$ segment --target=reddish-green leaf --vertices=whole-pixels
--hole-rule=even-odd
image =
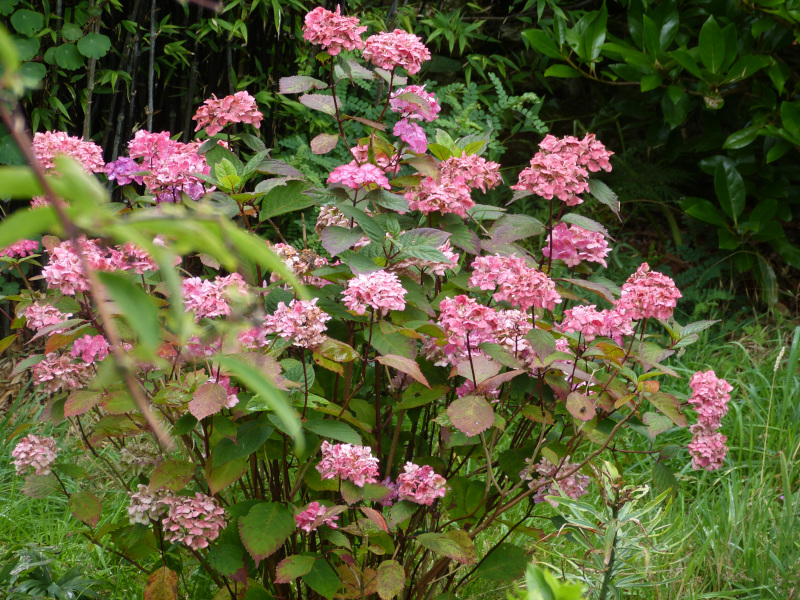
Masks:
[[[438,533],[426,533],[418,535],[416,539],[421,545],[437,554],[451,559],[463,564],[470,564],[475,562],[476,558],[475,548],[467,533],[461,530],[452,530],[446,534]]]
[[[490,428],[494,422],[494,412],[490,404],[482,397],[469,395],[456,400],[447,408],[447,413],[452,423],[458,430],[471,437],[477,435]]]
[[[270,556],[280,548],[288,537],[292,534],[296,527],[294,516],[282,505],[272,502],[266,502],[254,506],[245,517],[241,518],[239,522],[239,531],[243,544],[257,565],[264,559]]]
[[[381,563],[377,570],[377,590],[378,594],[382,600],[390,600],[401,592],[405,586],[405,572],[402,566],[396,560],[389,560]]]
[[[144,591],[144,600],[177,600],[178,596],[178,574],[167,567],[161,567],[149,576]]]
[[[318,110],[332,116],[336,114],[336,110],[333,97],[329,95],[313,94],[305,94],[299,97],[300,103],[314,110]]]
[[[428,381],[422,373],[417,362],[408,358],[400,356],[388,354],[389,355],[380,356],[376,358],[377,361],[386,366],[390,367],[407,374],[420,383],[430,388]]]
[[[227,400],[227,392],[225,388],[217,383],[209,382],[200,386],[195,392],[193,398],[188,405],[189,411],[196,419],[201,420],[206,417],[216,414],[224,407]]]
[[[340,135],[334,135],[325,133],[321,133],[311,140],[310,144],[313,154],[325,154],[333,150],[336,146],[339,140]]]
[[[594,405],[588,397],[578,392],[572,392],[567,396],[566,403],[566,408],[574,417],[583,421],[588,421],[592,419],[596,413]]]
[[[102,507],[99,498],[90,492],[78,492],[69,497],[68,506],[72,515],[77,519],[93,528],[98,524],[101,515]]]
[[[686,418],[679,410],[680,402],[675,396],[662,392],[657,392],[652,394],[647,398],[653,406],[655,406],[660,412],[666,416],[676,425],[680,427],[687,427],[687,422]]]
[[[78,416],[87,412],[99,402],[102,396],[101,392],[80,390],[71,393],[67,399],[64,406],[64,417]]]
[[[234,483],[246,473],[248,462],[246,458],[236,460],[230,461],[217,467],[212,468],[207,474],[207,480],[211,494],[216,494],[223,489]],[[211,460],[206,463],[207,470],[210,466]]]
[[[289,583],[298,578],[310,572],[317,557],[311,556],[289,556],[281,561],[277,566],[277,577],[274,583],[281,584]]]
[[[191,462],[180,460],[168,460],[156,467],[150,480],[149,487],[151,492],[164,488],[176,492],[184,488],[191,479],[195,469],[195,465]]]
[[[359,355],[352,347],[345,343],[331,338],[326,338],[324,342],[314,349],[315,351],[324,357],[335,362],[349,362],[356,359]]]
[[[376,510],[368,507],[361,507],[361,511],[372,521],[387,533],[389,532],[389,528],[382,514]]]
[[[324,82],[314,78],[306,76],[292,76],[290,77],[284,77],[279,79],[279,93],[284,94],[293,94],[306,92],[310,89],[326,89],[327,85]]]

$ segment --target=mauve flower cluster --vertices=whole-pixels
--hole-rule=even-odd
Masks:
[[[426,135],[423,129],[417,124],[407,119],[401,119],[393,126],[393,134],[398,137],[409,146],[409,149],[413,152],[421,154],[426,152],[428,143]]]
[[[621,295],[615,306],[617,313],[631,320],[654,318],[665,321],[671,317],[679,299],[682,295],[671,278],[659,272],[651,272],[648,263],[643,263],[621,288]]]
[[[360,164],[355,160],[347,164],[336,167],[330,174],[326,183],[339,183],[354,190],[373,185],[389,190],[391,187],[386,177],[381,169],[373,164],[367,163]]]
[[[109,354],[109,345],[106,339],[101,335],[90,336],[85,334],[82,338],[79,338],[74,341],[71,356],[74,358],[80,357],[86,364],[92,364],[96,361],[101,361]]]
[[[341,16],[341,6],[337,6],[335,13],[320,7],[316,8],[305,15],[303,31],[303,38],[313,44],[320,45],[332,56],[336,56],[343,50],[363,49],[365,44],[360,35],[367,30],[367,26],[359,26],[359,19],[354,17]]]
[[[53,352],[46,355],[45,359],[33,366],[32,370],[33,380],[36,385],[43,385],[46,392],[53,393],[62,389],[69,390],[82,388],[88,381],[91,375],[90,364],[83,362],[73,362],[70,356]]]
[[[590,172],[596,172],[602,169],[608,172],[612,170],[609,159],[614,153],[607,150],[603,144],[596,139],[595,135],[587,133],[582,141],[573,136],[566,136],[562,138],[558,138],[552,135],[547,135],[539,145],[540,149],[548,153],[575,154],[578,164],[586,167]]]
[[[39,132],[34,134],[33,143],[33,151],[36,158],[46,170],[55,169],[54,158],[58,155],[64,155],[72,157],[79,161],[86,171],[94,173],[103,172],[104,164],[102,148],[93,142],[69,135],[64,132]]]
[[[204,128],[209,136],[214,136],[230,123],[245,123],[253,125],[257,130],[259,127],[264,115],[258,110],[255,99],[246,91],[240,91],[219,100],[213,93],[211,98],[205,100],[203,105],[199,107],[192,119],[198,122],[195,131]]]
[[[294,346],[305,348],[313,348],[320,345],[327,337],[324,333],[327,329],[325,323],[331,319],[330,315],[316,306],[317,299],[315,298],[310,301],[298,300],[292,300],[287,307],[283,302],[279,302],[275,312],[264,320],[264,328],[267,334],[274,334],[291,341]]]
[[[410,85],[405,88],[401,88],[391,93],[389,104],[390,108],[393,112],[399,113],[405,119],[420,119],[429,122],[435,121],[441,109],[434,94],[425,91],[424,86],[414,85]],[[401,97],[406,94],[413,94],[419,98],[412,96]]]
[[[421,467],[411,462],[407,462],[404,467],[404,473],[399,474],[396,481],[396,491],[400,500],[408,500],[423,505],[430,506],[438,498],[443,497],[446,493],[446,481],[444,477],[435,473],[432,467],[426,465]]]
[[[321,446],[322,458],[316,467],[322,479],[333,479],[337,477],[350,481],[359,487],[363,487],[366,483],[377,483],[379,474],[378,467],[378,459],[373,456],[370,447],[347,444],[334,444],[324,441]]]
[[[328,512],[328,508],[322,505],[318,502],[314,501],[309,504],[304,510],[295,516],[296,527],[310,533],[314,531],[321,525],[326,525],[334,529],[338,528],[336,522],[338,519],[338,515],[325,516]]]
[[[309,249],[303,249],[299,251],[289,244],[282,243],[278,243],[271,246],[272,250],[281,258],[286,266],[297,276],[298,276],[303,284],[318,287],[322,287],[330,283],[323,279],[310,275],[313,270],[326,266],[328,263],[327,259],[318,255]],[[270,279],[271,282],[276,282],[281,280],[281,276],[277,273],[272,272]]]
[[[400,168],[399,157],[396,155],[390,156],[383,151],[377,148],[373,144],[373,154],[375,162],[385,173],[392,173],[396,175]],[[367,144],[359,144],[350,149],[351,154],[359,164],[365,163],[369,162],[369,156],[370,146]]]
[[[419,37],[396,28],[393,32],[383,32],[367,38],[363,52],[363,58],[376,66],[388,70],[392,70],[397,66],[404,67],[411,76],[420,71],[422,63],[431,59],[431,54]]]
[[[688,446],[692,459],[692,466],[694,470],[705,469],[709,471],[719,469],[722,465],[727,452],[726,442],[727,438],[717,431],[721,424],[722,419],[728,411],[728,404],[733,387],[726,380],[718,378],[713,370],[696,372],[689,381],[692,392],[689,402],[694,408],[698,415],[698,424],[689,427],[694,437]]]
[[[552,258],[563,261],[568,267],[574,267],[583,261],[600,263],[603,267],[607,266],[605,258],[611,250],[603,233],[590,231],[576,225],[567,226],[564,222],[555,225],[542,250],[544,257],[550,257],[552,247]]]
[[[524,259],[513,255],[505,257],[497,254],[474,259],[472,265],[474,269],[469,281],[469,285],[484,290],[496,290],[492,296],[497,302],[506,301],[522,310],[527,310],[532,307],[543,308],[552,311],[557,303],[562,301],[555,288],[555,283],[544,273],[534,268],[528,267]]]
[[[4,248],[0,249],[0,256],[3,256],[13,258],[21,258],[26,256],[35,254],[39,246],[39,241],[23,239],[16,242]]]
[[[147,485],[139,484],[137,485],[138,492],[129,493],[129,504],[127,508],[130,523],[149,526],[151,521],[158,521],[169,511],[169,503],[174,497],[171,491],[163,490],[158,490],[154,492],[150,492]]]
[[[128,157],[119,157],[117,160],[106,164],[105,171],[107,178],[111,181],[116,180],[119,185],[126,185],[135,182],[139,184],[143,184],[143,175],[134,175],[142,169],[136,161]]]
[[[33,468],[35,474],[41,476],[50,474],[52,465],[55,461],[57,457],[56,439],[49,437],[41,437],[34,435],[27,435],[20,440],[12,452],[12,462],[15,466],[17,475],[22,475]]]
[[[168,512],[162,524],[166,540],[173,543],[181,543],[194,550],[206,549],[210,542],[217,539],[222,529],[226,526],[224,510],[214,498],[201,493],[195,493],[194,497],[177,496],[167,500]]]
[[[564,478],[563,473],[575,467],[575,463],[568,462],[571,457],[567,456],[560,466],[543,457],[539,463],[534,465],[531,459],[525,459],[529,466],[519,474],[523,480],[532,480],[529,484],[530,489],[543,482],[548,482],[537,490],[533,498],[535,504],[546,500],[547,495],[559,496],[558,491],[560,491],[568,497],[576,499],[586,494],[590,480],[589,476],[583,475],[579,470]],[[551,500],[547,500],[552,506],[558,507],[558,503]],[[534,472],[540,475],[538,479],[533,479]]]
[[[579,305],[565,311],[559,329],[563,332],[573,332],[581,334],[585,343],[591,342],[598,336],[604,336],[611,337],[620,345],[623,337],[633,334],[631,320],[613,310],[596,311],[596,305]]]
[[[343,293],[345,299],[344,303],[346,307],[360,315],[364,314],[367,308],[372,308],[378,315],[386,315],[391,310],[404,310],[406,305],[404,297],[407,293],[396,274],[380,270],[372,272],[360,274],[348,281],[347,288]]]
[[[484,193],[502,183],[499,163],[489,161],[478,155],[468,155],[462,152],[462,156],[453,156],[441,162],[438,166],[438,175],[441,181],[451,182],[461,178],[466,185],[472,189],[479,189]]]
[[[231,309],[229,302],[234,295],[247,295],[247,286],[243,278],[237,273],[233,273],[227,276],[218,276],[213,280],[204,280],[198,277],[185,279],[182,283],[182,292],[187,312],[193,311],[197,320],[204,318],[211,318],[230,315]]]
[[[440,360],[436,361],[437,365],[455,364],[469,353],[479,352],[478,346],[485,342],[495,342],[495,331],[497,327],[497,314],[495,310],[479,303],[474,299],[464,295],[459,295],[452,298],[446,298],[441,301],[438,321],[447,335],[447,343],[442,349],[445,355],[444,361]]]
[[[37,301],[27,307],[25,311],[26,326],[31,329],[36,330],[63,322],[73,315],[70,313],[63,313],[53,305]],[[53,330],[52,333],[59,333],[64,330]]]

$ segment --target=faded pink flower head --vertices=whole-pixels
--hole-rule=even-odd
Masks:
[[[389,190],[391,187],[387,179],[382,170],[378,167],[369,163],[358,164],[355,160],[346,165],[341,165],[335,168],[330,174],[327,183],[339,183],[354,190],[373,185]]]
[[[392,70],[398,66],[404,67],[411,76],[420,71],[422,63],[431,59],[431,54],[419,37],[396,28],[393,32],[385,32],[370,36],[366,41],[363,53],[363,58],[376,66],[388,70]]]
[[[89,284],[82,267],[79,256],[73,245],[72,241],[68,240],[56,246],[49,252],[49,261],[42,271],[42,275],[47,283],[47,287],[51,289],[58,289],[65,295],[71,295],[89,290]],[[97,271],[114,271],[118,268],[107,250],[99,245],[99,240],[88,240],[83,236],[79,240],[80,248],[89,267]]]
[[[697,470],[704,469],[710,471],[717,470],[722,467],[728,449],[726,445],[727,437],[715,430],[705,428],[701,424],[691,425],[690,430],[693,435],[692,441],[688,445],[689,452],[692,457],[692,469]]]
[[[320,45],[332,56],[336,56],[343,50],[363,49],[365,45],[360,35],[367,30],[367,26],[359,26],[359,19],[354,17],[341,16],[341,6],[337,6],[336,12],[332,12],[321,7],[317,7],[306,15],[303,30],[303,37],[312,44]]]
[[[415,85],[411,85],[404,88],[398,89],[391,93],[390,102],[390,109],[394,112],[399,113],[405,119],[419,119],[430,122],[434,121],[437,117],[441,109],[434,94],[425,91],[424,86]]]
[[[193,311],[197,320],[204,318],[211,318],[230,315],[231,310],[230,301],[234,295],[247,295],[247,286],[243,278],[237,272],[224,277],[218,276],[213,280],[203,280],[198,277],[190,278],[183,281],[182,286],[182,291],[187,312]]]
[[[45,359],[33,366],[32,373],[34,384],[41,385],[46,392],[53,393],[62,389],[67,390],[79,389],[85,386],[91,375],[89,364],[84,362],[73,362],[69,355],[62,355],[54,352],[46,355]]]
[[[230,123],[248,123],[259,129],[264,115],[258,110],[255,99],[246,91],[240,91],[219,100],[213,93],[211,98],[205,100],[203,105],[199,107],[192,119],[197,121],[196,131],[204,128],[209,136],[214,136]]]
[[[404,310],[406,305],[404,297],[407,293],[396,274],[380,270],[372,272],[360,274],[348,281],[347,289],[343,293],[345,299],[344,303],[346,307],[360,315],[364,314],[367,308],[372,308],[378,315],[385,315],[391,310]]]
[[[127,508],[130,523],[135,524],[150,525],[151,521],[158,521],[169,511],[169,503],[175,498],[171,491],[163,490],[158,490],[154,492],[150,492],[147,485],[139,484],[137,485],[138,492],[129,492],[129,504]]]
[[[508,257],[497,255],[478,257],[473,261],[473,272],[469,281],[470,286],[479,287],[483,290],[496,289],[492,297],[498,302],[507,301],[514,307],[518,307],[522,310],[527,310],[532,307],[543,308],[552,311],[562,300],[555,287],[555,283],[544,273],[534,268],[528,267],[524,259],[512,255]]]
[[[158,266],[148,252],[129,242],[122,246],[118,246],[110,251],[111,256],[111,260],[117,270],[130,271],[140,275],[150,271],[154,271],[158,270]]]
[[[428,176],[423,178],[418,187],[409,189],[404,196],[408,202],[411,210],[418,210],[424,214],[428,214],[432,212],[440,212],[444,214],[453,213],[463,218],[467,217],[467,211],[475,205],[470,194],[470,189],[463,177],[459,177],[439,183],[432,177]]]
[[[80,357],[85,363],[90,364],[104,359],[109,354],[109,345],[106,339],[101,335],[90,336],[85,334],[82,338],[79,338],[74,341],[71,356],[74,358]]]
[[[322,458],[316,467],[322,479],[333,479],[337,477],[353,482],[357,487],[362,487],[367,483],[377,483],[379,474],[378,467],[378,459],[372,455],[371,449],[366,446],[360,446],[348,444],[332,444],[324,440],[321,447]]]
[[[570,457],[568,455],[560,467],[543,457],[539,463],[534,465],[530,459],[525,459],[529,466],[519,474],[521,478],[527,480],[532,480],[528,487],[533,488],[540,483],[549,482],[537,490],[534,496],[534,502],[539,503],[546,500],[552,505],[557,507],[558,503],[544,497],[548,495],[558,496],[560,491],[568,497],[576,499],[586,494],[590,480],[589,476],[583,475],[579,470],[564,478],[562,474],[577,466],[569,461]],[[533,479],[532,472],[540,475],[538,479]]]
[[[37,301],[26,308],[25,315],[27,327],[34,330],[38,330],[44,327],[55,325],[64,321],[71,317],[73,313],[63,313],[53,305]],[[64,330],[53,330],[52,333],[59,333]]]
[[[143,180],[142,176],[137,176],[133,174],[143,170],[136,161],[128,157],[119,157],[117,160],[106,164],[104,170],[107,176],[110,181],[116,180],[119,185],[127,185],[134,181],[139,184],[142,184]]]
[[[603,144],[596,139],[595,135],[587,133],[582,141],[572,136],[567,136],[563,138],[557,138],[551,135],[546,136],[539,146],[544,152],[553,153],[572,154],[576,156],[578,164],[586,166],[589,171],[596,172],[602,169],[609,172],[612,170],[609,159],[614,153],[607,150]]]
[[[716,429],[720,427],[721,420],[728,411],[728,403],[731,397],[730,393],[733,388],[726,380],[718,378],[712,369],[704,372],[697,372],[692,376],[689,384],[692,392],[689,402],[694,408],[698,415],[698,421],[701,426],[707,429]]]
[[[29,435],[22,438],[11,453],[13,459],[11,462],[15,465],[17,475],[22,475],[32,469],[37,476],[47,475],[51,473],[51,467],[57,457],[56,439],[49,437],[39,437],[35,435]]]
[[[448,185],[452,182],[462,182],[472,189],[479,189],[484,193],[502,183],[502,177],[500,173],[500,165],[495,162],[489,161],[477,155],[468,155],[462,152],[462,156],[453,156],[441,162],[438,166],[439,178],[443,185]]]
[[[635,273],[631,275],[621,289],[621,295],[615,306],[616,312],[633,320],[652,318],[666,320],[671,317],[679,299],[682,295],[671,278],[661,273],[652,271],[647,263],[642,263]]]
[[[584,202],[580,195],[589,191],[588,176],[588,171],[578,163],[578,159],[576,155],[569,153],[545,153],[540,151],[535,154],[530,163],[530,167],[525,168],[520,174],[518,183],[510,188],[515,190],[528,191],[549,200],[556,197],[568,206],[575,206]]]
[[[446,492],[446,481],[444,477],[435,473],[432,467],[426,465],[421,467],[411,462],[407,462],[404,467],[404,473],[399,474],[396,481],[396,490],[400,500],[409,500],[418,504],[429,506],[438,498],[445,496]]]
[[[604,267],[608,266],[605,259],[611,250],[606,239],[602,232],[595,232],[587,230],[576,225],[572,225],[568,227],[566,223],[561,222],[554,227],[552,232],[548,237],[542,250],[544,257],[550,257],[551,248],[552,246],[552,259],[561,260],[569,267],[574,267],[583,261],[600,263]]]
[[[102,148],[93,142],[69,135],[64,132],[36,132],[33,139],[33,150],[37,159],[45,169],[50,170],[55,168],[54,160],[57,155],[66,155],[78,160],[87,172],[95,173],[103,171],[105,164],[103,158]]]
[[[21,258],[26,256],[35,254],[39,247],[39,241],[22,239],[4,248],[0,249],[0,256],[3,256],[13,258]]]
[[[334,529],[338,528],[336,522],[338,519],[338,515],[325,516],[330,510],[318,502],[314,501],[309,504],[304,510],[296,515],[295,518],[297,528],[301,529],[309,533],[314,532],[320,525],[326,525]]]
[[[428,143],[426,135],[422,128],[416,123],[404,118],[398,121],[393,128],[393,134],[398,137],[409,146],[409,149],[413,152],[421,154],[426,152]]]
[[[586,306],[576,306],[571,309],[565,310],[560,325],[561,332],[572,332],[581,334],[585,343],[591,342],[599,335],[603,335],[606,323],[602,313],[596,310],[596,305],[590,305]]]
[[[474,354],[479,351],[478,347],[482,342],[496,342],[495,332],[498,328],[498,315],[494,309],[483,305],[466,295],[459,295],[452,298],[444,298],[440,304],[440,312],[438,321],[447,335],[447,343],[442,349],[450,364],[456,364],[462,358],[467,356],[468,352]]]
[[[313,348],[321,344],[327,337],[324,333],[327,329],[325,323],[331,319],[330,315],[316,306],[317,298],[310,301],[298,300],[292,300],[287,307],[283,302],[279,302],[275,313],[265,319],[264,328],[267,334],[277,334],[281,337],[291,341],[294,346],[305,348]]]
[[[390,156],[373,145],[373,154],[375,162],[380,169],[387,173],[397,174],[401,167],[399,155],[394,154]],[[366,144],[358,144],[350,149],[351,154],[358,163],[365,163],[369,162],[370,145]]]
[[[217,538],[226,525],[224,510],[214,498],[201,493],[195,493],[194,497],[175,496],[166,500],[168,507],[168,513],[162,524],[166,540],[175,543],[181,543],[195,550],[207,548],[210,542]]]

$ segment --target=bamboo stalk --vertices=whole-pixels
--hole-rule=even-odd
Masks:
[[[150,38],[148,84],[148,101],[146,110],[147,124],[147,128],[148,132],[152,132],[152,126],[154,106],[154,65],[156,37],[156,0],[152,0],[150,20]]]

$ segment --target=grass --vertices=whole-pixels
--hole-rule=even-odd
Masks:
[[[646,538],[634,526],[623,530],[618,541],[639,549],[628,556],[622,573],[616,575],[619,597],[661,600],[739,599],[800,599],[800,465],[800,379],[797,372],[800,359],[800,326],[793,330],[772,329],[773,340],[760,338],[757,345],[750,336],[728,343],[708,337],[671,363],[684,375],[709,367],[736,384],[730,411],[722,424],[730,449],[725,468],[713,473],[691,471],[685,450],[667,463],[675,472],[680,488],[661,525]],[[21,493],[22,479],[16,477],[6,461],[0,462],[0,558],[15,555],[30,547],[41,548],[55,576],[79,565],[87,577],[104,582],[98,588],[108,600],[140,598],[145,578],[119,559],[73,534],[77,526],[61,497],[33,500]],[[535,559],[570,577],[581,576],[584,550],[566,536],[555,537],[548,545],[538,545],[529,537],[516,533],[505,541],[528,547]],[[626,484],[651,483],[652,458],[628,454],[623,457]],[[474,583],[461,598],[505,599],[507,591],[516,584]],[[35,421],[39,408],[22,415],[19,404],[0,421],[0,431],[11,432],[18,422]],[[103,523],[123,516],[126,502],[123,493],[104,501]],[[598,594],[602,573],[591,568],[584,571],[595,599]],[[665,440],[684,446],[689,437],[686,431],[663,433]],[[553,534],[555,528],[546,520],[537,519],[527,524]],[[0,456],[9,456],[13,446],[6,434],[0,441]],[[55,436],[66,434],[64,425],[55,430]]]

